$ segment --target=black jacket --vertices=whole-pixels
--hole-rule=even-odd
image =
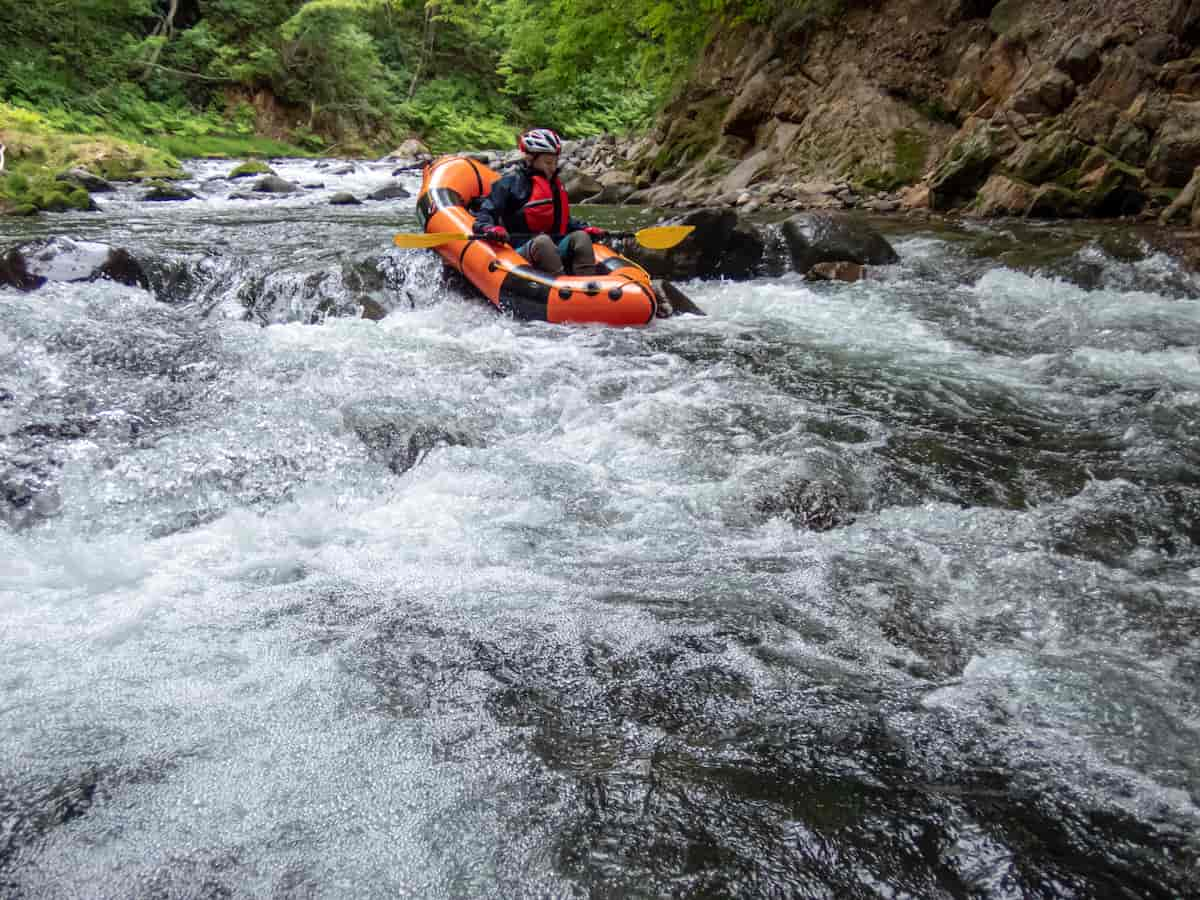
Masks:
[[[529,201],[533,190],[532,178],[535,173],[527,164],[522,163],[517,168],[494,183],[489,194],[485,197],[476,213],[475,231],[479,234],[486,226],[501,225],[512,234],[527,234],[531,231],[520,212]],[[586,222],[570,217],[566,228],[566,232],[579,231],[589,226]]]

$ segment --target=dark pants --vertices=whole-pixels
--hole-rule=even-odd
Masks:
[[[517,252],[528,259],[534,266],[552,276],[562,275],[565,271],[575,275],[597,275],[594,250],[590,236],[585,232],[576,230],[556,242],[550,235],[542,234],[517,248]]]

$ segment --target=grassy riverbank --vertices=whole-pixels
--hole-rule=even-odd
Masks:
[[[179,178],[183,175],[179,159],[194,157],[237,158],[313,155],[311,150],[290,143],[249,135],[195,134],[146,135],[138,139],[104,132],[98,119],[66,122],[16,106],[0,102],[0,140],[6,147],[5,169],[0,178],[0,214],[29,214],[42,210],[87,209],[91,202],[86,190],[58,177],[74,168],[81,168],[108,181]],[[72,123],[88,130],[71,130]]]

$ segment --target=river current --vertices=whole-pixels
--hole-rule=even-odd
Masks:
[[[0,221],[0,247],[53,233],[122,246],[152,264],[158,294],[110,283],[54,284],[30,295],[0,288],[0,463],[8,498],[0,528],[0,897],[247,897],[1200,897],[1200,280],[1116,227],[883,224],[903,260],[856,285],[810,285],[796,275],[682,285],[709,316],[662,319],[641,330],[510,321],[446,277],[433,253],[391,248],[395,231],[418,231],[412,200],[331,208],[333,191],[365,192],[390,180],[388,165],[276,161],[281,176],[322,187],[271,201],[229,201],[228,162],[191,164],[196,201],[140,204],[136,187],[99,200],[104,212]],[[582,210],[605,226],[650,224],[652,211]],[[367,295],[390,313],[379,322],[336,315]],[[347,261],[359,258],[379,275],[348,287]]]

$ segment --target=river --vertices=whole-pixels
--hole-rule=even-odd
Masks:
[[[0,466],[6,492],[0,529],[0,895],[7,897],[798,897],[1198,897],[1200,808],[1200,279],[1110,226],[884,224],[903,261],[856,285],[808,285],[797,275],[683,285],[708,317],[679,316],[641,329],[556,326],[507,320],[448,280],[432,252],[391,249],[392,233],[418,230],[411,201],[329,207],[333,191],[364,192],[389,180],[387,165],[277,161],[281,176],[323,187],[273,201],[228,201],[230,162],[189,163],[193,202],[140,204],[136,187],[99,199],[104,212],[0,221],[0,247],[51,233],[114,244],[150,261],[161,296],[111,283],[53,284],[31,295],[0,288]],[[652,210],[591,209],[601,225],[653,223]],[[390,313],[379,322],[336,316],[366,295]],[[379,276],[346,287],[356,258]]]

